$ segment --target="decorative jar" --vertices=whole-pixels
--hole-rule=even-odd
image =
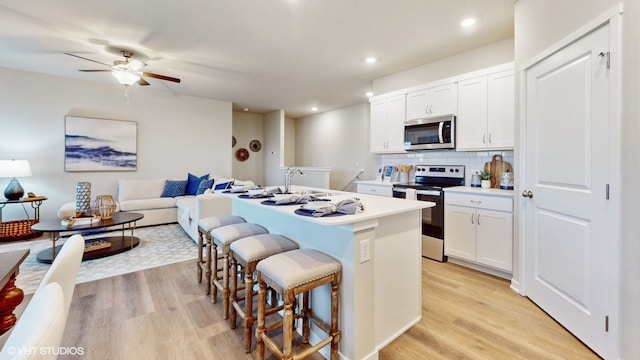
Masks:
[[[76,186],[76,217],[81,217],[85,215],[91,215],[91,182],[78,182]]]
[[[116,210],[116,203],[111,195],[97,195],[94,204],[94,211],[95,215],[97,215],[102,219],[111,219],[114,211]]]

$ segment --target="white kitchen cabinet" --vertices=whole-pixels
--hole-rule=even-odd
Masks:
[[[380,181],[368,181],[366,182],[358,182],[356,191],[359,193],[390,197],[393,197],[392,183],[384,183]]]
[[[457,109],[457,87],[455,83],[446,84],[407,93],[406,116],[407,120],[416,119],[433,116],[455,114]]]
[[[372,101],[370,104],[370,151],[376,153],[385,153],[404,152],[404,123],[406,111],[406,96],[404,94]]]
[[[513,69],[476,77],[459,81],[458,86],[458,109],[456,121],[456,150],[478,150],[513,149],[515,136],[514,131],[514,105],[515,101],[514,94],[514,71]]]
[[[512,272],[513,230],[513,218],[512,213],[513,201],[512,197],[506,197],[472,193],[468,194],[445,192],[445,226],[444,235],[445,255],[507,272]]]

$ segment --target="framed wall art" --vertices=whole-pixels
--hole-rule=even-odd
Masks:
[[[82,117],[65,116],[65,171],[71,172],[82,171],[137,171],[137,123],[133,121],[112,120]]]

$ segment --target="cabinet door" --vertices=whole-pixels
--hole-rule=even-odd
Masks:
[[[391,185],[384,185],[362,184],[357,184],[357,191],[358,193],[375,195],[380,196],[393,197],[393,192]]]
[[[513,239],[512,228],[513,222],[511,213],[489,210],[477,209],[476,224],[477,228],[476,235],[476,261],[482,264],[510,272],[512,271],[512,245]]]
[[[387,151],[392,152],[404,152],[404,124],[406,113],[406,107],[405,94],[389,98],[387,108]]]
[[[422,118],[428,116],[427,110],[428,104],[428,90],[424,89],[408,93],[406,99],[406,120],[417,119]]]
[[[486,149],[488,140],[486,131],[487,125],[487,76],[483,76],[458,82],[458,113],[456,123],[456,148],[459,150],[467,150]]]
[[[429,116],[455,114],[457,113],[457,87],[455,83],[451,83],[429,89]]]
[[[374,101],[370,105],[370,148],[371,152],[382,152],[386,151],[387,139],[387,100]]]
[[[476,259],[476,223],[475,225],[476,209],[446,204],[445,207],[445,226],[444,235],[445,255],[475,261]]]
[[[514,105],[515,101],[514,90],[514,70],[510,70],[499,73],[488,75],[488,147],[498,149],[512,149],[514,146],[514,124],[515,112]]]

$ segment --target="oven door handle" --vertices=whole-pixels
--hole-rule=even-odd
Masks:
[[[441,194],[441,192],[436,190],[416,190],[416,194],[419,195],[423,195],[440,196]],[[395,192],[402,193],[406,193],[406,188],[395,188],[394,186],[393,191]]]
[[[439,139],[439,143],[442,144],[444,143],[443,135],[443,131],[444,123],[442,120],[440,123],[439,121],[438,133]]]

